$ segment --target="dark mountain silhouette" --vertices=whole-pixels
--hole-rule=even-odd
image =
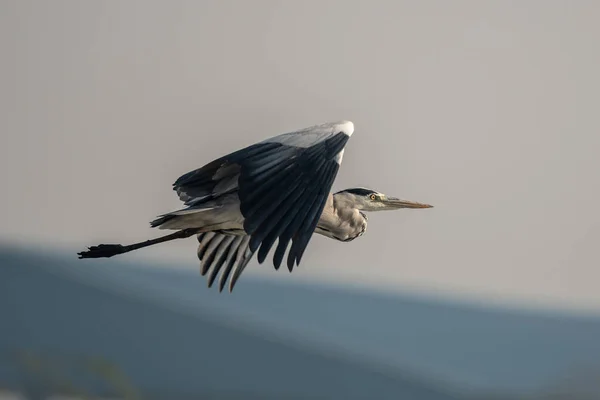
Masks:
[[[111,259],[85,262],[60,255],[34,254],[7,248],[0,252],[0,312],[9,329],[0,341],[2,349],[37,350],[35,357],[51,357],[44,354],[65,354],[69,360],[96,352],[117,366],[137,385],[153,393],[219,393],[218,399],[230,390],[232,398],[265,398],[319,398],[399,398],[417,399],[454,398],[452,393],[539,393],[572,375],[574,371],[600,371],[600,318],[553,312],[511,310],[409,296],[380,294],[362,290],[299,283],[290,278],[287,282],[256,279],[246,274],[232,295],[208,289],[193,264],[188,270],[154,268]],[[11,363],[0,365],[0,376],[14,376],[14,372],[1,375]]]
[[[65,264],[58,259],[4,251],[0,257],[0,312],[2,324],[0,343],[0,386],[24,389],[31,394],[60,391],[83,393],[129,394],[129,398],[183,399],[188,398],[249,399],[305,399],[309,398],[338,399],[398,399],[449,400],[458,398],[427,383],[404,377],[396,372],[333,355],[272,340],[266,335],[225,325],[205,315],[192,315],[166,308],[145,300],[117,293],[107,287],[89,285],[65,273]],[[72,268],[86,268],[80,264]]]

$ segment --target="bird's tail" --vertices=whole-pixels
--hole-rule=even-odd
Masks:
[[[150,222],[150,226],[153,228],[159,227],[164,224],[168,221],[176,217],[175,215],[170,214],[167,214],[159,216],[157,218]]]
[[[151,227],[162,229],[186,229],[196,227],[194,228],[202,227],[205,223],[202,213],[215,209],[212,207],[203,207],[205,208],[194,207],[188,208],[172,212],[158,216],[154,220],[150,222]]]

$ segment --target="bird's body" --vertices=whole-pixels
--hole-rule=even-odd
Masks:
[[[198,229],[198,233],[213,231],[218,231],[231,234],[244,234],[244,218],[240,209],[240,201],[237,193],[230,193],[208,201],[202,207],[188,208],[161,216],[151,222],[151,226],[171,230]],[[349,241],[361,235],[366,231],[367,219],[365,214],[354,208],[349,207],[345,198],[335,194],[329,194],[319,219],[315,232],[336,240]]]
[[[160,216],[151,222],[152,227],[177,231],[172,235],[128,246],[116,245],[99,245],[79,254],[81,258],[108,257],[169,240],[197,235],[199,243],[198,250],[202,275],[207,274],[210,287],[221,270],[219,285],[221,291],[230,275],[229,287],[231,291],[244,268],[256,252],[260,264],[278,241],[272,262],[277,270],[288,251],[287,264],[290,271],[299,263],[313,232],[344,242],[350,241],[365,233],[367,225],[366,211],[406,208],[429,208],[429,205],[391,198],[372,190],[363,188],[348,189],[331,194],[331,188],[342,161],[345,147],[354,130],[353,122],[341,121],[316,126],[276,136],[224,156],[182,176],[174,183],[174,189],[186,207]]]

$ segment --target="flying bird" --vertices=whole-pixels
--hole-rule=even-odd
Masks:
[[[352,188],[330,193],[343,158],[345,147],[354,131],[354,124],[348,120],[318,125],[272,137],[219,158],[178,178],[172,186],[185,208],[158,216],[150,223],[151,227],[176,231],[169,235],[129,245],[113,244],[100,244],[78,254],[80,258],[110,257],[171,240],[191,237],[196,234],[199,243],[197,252],[203,277],[207,275],[208,287],[212,286],[219,274],[219,291],[223,290],[229,280],[230,293],[248,263],[257,252],[257,262],[262,264],[277,241],[273,259],[275,270],[280,268],[287,250],[286,264],[290,272],[299,264],[314,232],[338,241],[349,242],[365,233],[368,219],[365,212],[389,210],[431,208],[431,205],[398,199],[368,188]]]

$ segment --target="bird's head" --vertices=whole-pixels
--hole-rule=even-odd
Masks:
[[[417,209],[432,208],[432,205],[415,202],[406,200],[402,200],[394,197],[389,197],[382,193],[366,188],[350,188],[335,193],[334,196],[337,201],[342,201],[346,203],[350,206],[359,210],[368,212],[375,211],[394,210],[406,208],[413,209]]]

